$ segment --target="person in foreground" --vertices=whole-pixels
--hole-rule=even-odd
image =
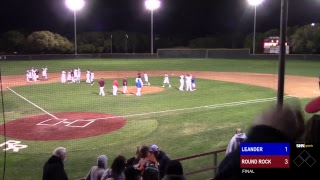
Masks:
[[[170,160],[165,170],[165,175],[163,179],[164,180],[186,180],[186,177],[184,176],[182,164],[179,161],[175,160]]]
[[[293,107],[285,105],[281,108],[274,107],[267,110],[254,120],[253,125],[247,134],[247,138],[244,143],[271,143],[290,142],[294,143],[299,138],[303,135],[304,129],[304,118],[301,109],[297,107]],[[216,175],[213,179],[216,180],[234,180],[241,179],[240,160],[240,149],[238,148],[237,150],[227,155],[218,167],[218,171]],[[278,177],[282,173],[271,173],[272,171],[266,175],[266,174],[253,174],[254,179],[264,179]],[[286,172],[282,175],[287,175],[287,171],[278,171],[281,172]]]
[[[108,159],[106,155],[100,155],[97,159],[97,164],[91,168],[86,177],[85,180],[100,180],[107,167],[107,161]]]
[[[53,154],[48,160],[45,164],[43,168],[43,175],[42,180],[68,180],[68,179],[67,175],[64,169],[64,162],[66,159],[66,155],[67,153],[66,148],[62,147],[59,147],[54,150]]]

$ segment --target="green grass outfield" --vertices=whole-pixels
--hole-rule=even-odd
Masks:
[[[109,167],[116,155],[122,154],[129,158],[134,155],[135,147],[141,145],[157,144],[162,149],[172,158],[176,158],[210,151],[225,148],[233,134],[235,128],[240,127],[247,131],[254,117],[267,107],[273,104],[277,101],[272,101],[256,103],[248,103],[251,100],[276,97],[276,91],[266,88],[233,83],[197,79],[197,90],[193,92],[181,92],[176,89],[179,84],[178,80],[171,78],[172,88],[166,88],[163,92],[144,95],[140,97],[120,95],[116,97],[112,96],[101,97],[97,95],[98,91],[97,86],[91,86],[84,83],[78,84],[62,84],[58,83],[13,87],[13,90],[50,113],[79,111],[84,112],[100,112],[126,116],[127,124],[121,129],[111,133],[94,137],[65,141],[32,141],[20,140],[29,147],[17,153],[8,151],[4,159],[5,153],[0,150],[0,176],[5,168],[5,179],[15,180],[24,179],[41,179],[43,165],[56,146],[65,146],[69,152],[65,167],[70,179],[83,178],[96,161],[97,155],[106,154],[109,158]],[[162,70],[211,71],[234,72],[277,73],[277,61],[249,60],[230,60],[190,59],[186,60],[172,59],[140,60],[90,59],[84,60],[17,61],[1,61],[0,65],[3,76],[24,74],[25,70],[33,66],[41,69],[44,65],[49,67],[48,73],[59,72],[63,69],[72,69],[79,66],[83,72],[88,68],[94,71],[126,71],[139,70],[143,71]],[[3,96],[6,122],[22,117],[44,113],[10,91],[4,91]],[[318,76],[320,62],[302,61],[287,61],[286,74],[305,76]],[[185,172],[198,168],[212,165],[212,156],[183,162]],[[210,172],[188,177],[191,179],[206,179],[212,176]],[[161,86],[162,77],[149,77],[152,85]],[[309,99],[302,99],[301,102],[303,106]],[[0,145],[6,137],[0,136]],[[107,84],[111,84],[111,80],[106,80]],[[220,154],[219,159],[223,158],[224,154]],[[4,122],[1,117],[0,125]],[[137,115],[144,112],[143,116]],[[134,79],[129,79],[130,83]]]

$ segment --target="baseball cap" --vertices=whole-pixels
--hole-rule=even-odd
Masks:
[[[305,107],[305,111],[308,113],[316,113],[320,111],[320,97],[318,97],[314,99],[309,102]]]
[[[149,151],[155,152],[153,151],[158,151],[159,149],[157,145],[152,145],[149,147]]]

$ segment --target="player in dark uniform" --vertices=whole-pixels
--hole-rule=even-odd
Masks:
[[[122,82],[123,88],[123,92],[121,93],[126,94],[127,88],[127,79],[125,78],[124,77]]]

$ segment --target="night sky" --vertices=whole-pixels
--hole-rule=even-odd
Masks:
[[[154,12],[154,32],[160,34],[173,35],[180,34],[198,36],[204,36],[210,34],[232,33],[236,32],[251,33],[253,30],[254,7],[248,5],[247,0],[162,0],[161,8]],[[47,30],[63,34],[69,33],[73,33],[73,12],[68,9],[65,5],[65,0],[6,0],[1,3],[0,33],[9,30],[20,30],[24,32],[31,32],[37,30]],[[108,31],[119,30],[150,33],[150,12],[144,8],[144,0],[86,0],[86,7],[77,13],[78,32],[93,31]],[[302,25],[319,21],[320,17],[320,0],[289,0],[289,26]],[[261,5],[257,7],[257,32],[263,32],[270,29],[279,28],[280,20],[280,10],[281,0],[265,0]]]

